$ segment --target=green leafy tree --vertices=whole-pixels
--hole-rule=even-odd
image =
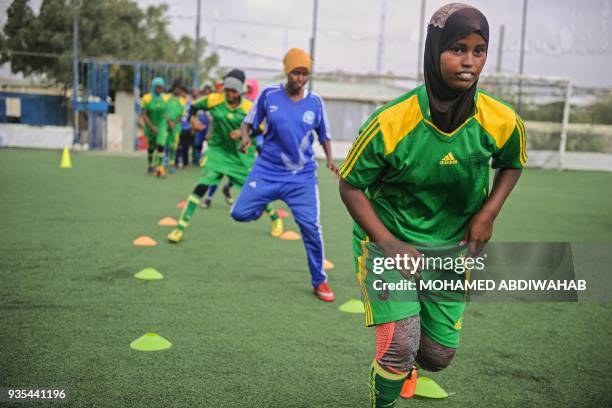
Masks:
[[[142,11],[134,0],[106,0],[102,1],[82,0],[77,4],[80,56],[193,64],[195,53],[195,40],[185,36],[175,40],[168,31],[168,5],[151,6]],[[7,19],[0,38],[0,63],[10,62],[12,72],[26,75],[42,74],[52,81],[68,87],[72,77],[72,9],[70,0],[42,0],[39,15],[34,14],[27,0],[14,0],[7,10]],[[131,89],[133,72],[130,67],[110,66],[111,84],[116,89]],[[218,64],[218,56],[214,53],[205,57],[206,42],[201,40],[200,55],[200,65],[207,73]]]

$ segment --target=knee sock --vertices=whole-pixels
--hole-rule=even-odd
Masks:
[[[209,187],[207,195],[207,199],[212,199],[218,187],[218,185],[213,185]]]
[[[169,166],[174,167],[176,164],[176,150],[172,147],[168,147],[168,160]]]
[[[148,166],[151,167],[153,163],[153,158],[155,150],[154,148],[148,148],[147,151],[147,156]]]
[[[387,371],[380,366],[378,362],[375,359],[371,368],[369,379],[370,397],[372,407],[379,408],[395,407],[396,402],[401,390],[407,375],[405,374],[398,374]]]
[[[199,205],[202,197],[206,192],[207,186],[203,185],[198,185],[194,190],[188,197],[186,201],[186,205],[181,214],[178,224],[178,229],[182,231],[186,228],[196,209]]]
[[[271,205],[272,204],[267,204],[265,208],[264,207],[265,212],[269,215],[272,221],[274,221],[278,219],[279,217],[276,211]]]
[[[157,149],[157,158],[156,163],[158,167],[163,167],[164,161],[164,151],[163,146],[158,146]]]

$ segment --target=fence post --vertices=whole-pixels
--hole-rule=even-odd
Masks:
[[[567,80],[564,104],[562,123],[560,143],[559,150],[559,170],[563,170],[564,166],[564,158],[566,150],[568,127],[569,123],[571,91],[572,87],[571,80]]]

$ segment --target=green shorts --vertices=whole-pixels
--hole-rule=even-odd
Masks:
[[[370,326],[395,321],[418,314],[420,318],[421,330],[435,341],[444,346],[457,349],[465,306],[466,293],[462,292],[433,291],[426,293],[415,288],[414,290],[378,291],[374,288],[380,288],[381,281],[396,284],[400,281],[407,281],[399,272],[386,271],[381,274],[373,273],[373,252],[371,244],[361,239],[354,233],[353,244],[354,264],[365,310],[365,325]],[[433,271],[424,271],[421,275],[421,280],[445,279],[450,274]]]
[[[244,185],[253,163],[246,163],[241,160],[239,156],[233,156],[213,148],[209,148],[202,160],[201,169],[201,173],[199,178],[197,184],[209,185],[217,185],[223,176],[227,176],[239,189]]]
[[[168,131],[167,126],[160,125],[156,128],[158,129],[157,134],[153,134],[153,132],[145,125],[144,132],[148,140],[149,146],[153,146],[157,145],[166,146],[166,142],[168,137]]]
[[[178,123],[172,130],[168,129],[168,135],[166,141],[166,147],[175,149],[178,147],[179,137],[181,131],[181,127]]]

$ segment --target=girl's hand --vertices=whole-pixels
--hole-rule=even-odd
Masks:
[[[422,254],[414,247],[398,240],[394,240],[389,242],[378,242],[377,244],[387,258],[391,258],[395,259],[398,254],[402,260],[406,254],[410,258],[415,258],[415,261],[409,261],[409,268],[399,270],[400,273],[406,278],[414,277],[419,279],[422,269],[422,262],[419,260],[422,258]],[[413,265],[417,266],[414,268],[410,267]]]
[[[235,129],[231,131],[229,135],[232,140],[237,140],[241,138],[241,133],[240,129]]]
[[[158,134],[158,130],[157,127],[153,126],[150,126],[150,129],[153,134],[156,135]]]
[[[245,153],[246,153],[248,148],[252,145],[252,141],[248,137],[246,138],[242,138],[241,144],[240,147],[240,152]]]
[[[328,160],[326,165],[329,170],[332,171],[337,177],[339,174],[339,170],[332,160]]]
[[[494,216],[489,212],[481,210],[473,217],[465,231],[461,244],[468,244],[469,248],[469,254],[475,256],[480,252],[487,242],[491,239],[493,231]]]

